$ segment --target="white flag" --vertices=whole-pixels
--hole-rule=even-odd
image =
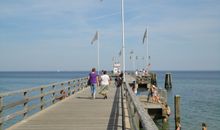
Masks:
[[[92,45],[97,39],[98,41],[98,31],[96,31],[96,33],[94,37],[91,42]]]
[[[143,38],[143,45],[144,43],[144,42],[147,37],[147,28],[146,28]]]

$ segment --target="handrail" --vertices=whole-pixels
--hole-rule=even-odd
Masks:
[[[52,86],[58,86],[62,84],[67,84],[72,82],[75,83],[73,82],[84,80],[86,78],[87,80],[87,77],[83,77],[85,78],[79,78],[75,79],[62,82],[58,83],[54,83],[46,85],[44,85],[36,87],[26,89],[18,90],[10,92],[0,93],[0,97],[10,96],[13,95],[25,92],[29,92],[38,90],[42,88],[44,89],[49,87]]]
[[[141,103],[136,97],[131,89],[129,84],[127,82],[122,85],[122,86],[124,89],[124,94],[126,98],[128,110],[130,115],[130,123],[132,127],[132,129],[137,130],[139,130],[140,129],[139,122],[141,122],[142,128],[144,130],[158,130],[158,128],[152,119],[147,112],[148,111],[145,111],[141,104]]]
[[[68,95],[69,96],[82,89],[87,86],[88,77],[84,77],[82,78],[74,79],[62,82],[50,84],[32,88],[19,90],[10,92],[2,93],[0,93],[0,130],[1,130],[5,122],[10,121],[8,120],[14,119],[18,116],[23,115],[23,116],[22,120],[32,115],[26,114],[28,113],[35,109],[40,108],[38,112],[42,110],[46,107],[50,106],[59,101],[60,100],[56,100],[61,90],[65,90]],[[20,96],[17,100],[11,101],[7,101],[7,97],[17,97],[15,96]],[[14,111],[10,112],[7,111],[12,109],[16,109]],[[19,106],[19,108],[21,106],[24,108],[20,109],[15,108]],[[33,101],[39,101],[36,103],[30,103]]]

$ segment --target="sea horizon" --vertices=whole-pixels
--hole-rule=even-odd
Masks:
[[[59,71],[57,70],[1,70],[0,72],[87,72],[92,70],[62,70],[64,71],[60,70]],[[152,70],[149,72],[163,72],[167,71],[178,72],[184,72],[182,71],[189,72],[200,72],[198,71],[205,72],[211,72],[215,71],[220,72],[220,70]],[[126,72],[130,72],[135,70],[126,70]],[[113,71],[111,70],[106,70],[109,71]]]

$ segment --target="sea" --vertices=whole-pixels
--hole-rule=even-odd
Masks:
[[[157,83],[159,88],[164,88],[165,76],[166,73],[170,73],[172,76],[172,88],[167,91],[168,103],[172,111],[168,123],[162,124],[160,120],[157,123],[161,130],[175,130],[174,115],[174,95],[180,95],[180,104],[181,122],[182,130],[201,130],[203,122],[207,124],[208,130],[220,130],[220,125],[218,124],[220,121],[220,71],[155,71],[157,78]],[[87,71],[80,71],[64,72],[59,72],[0,72],[0,93],[18,90],[26,88],[36,87],[42,85],[46,85],[52,83],[64,81],[68,80],[87,76],[89,72]]]

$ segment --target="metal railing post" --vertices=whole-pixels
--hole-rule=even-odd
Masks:
[[[28,102],[27,100],[28,100],[27,96],[27,92],[24,92],[23,94],[25,102],[24,102],[23,106],[24,110],[27,110],[27,106]],[[27,116],[27,111],[25,111],[23,115],[23,119],[25,119]]]
[[[3,97],[0,97],[0,118],[2,118],[3,112]],[[3,127],[3,123],[0,122],[0,130],[4,129],[1,127]]]

